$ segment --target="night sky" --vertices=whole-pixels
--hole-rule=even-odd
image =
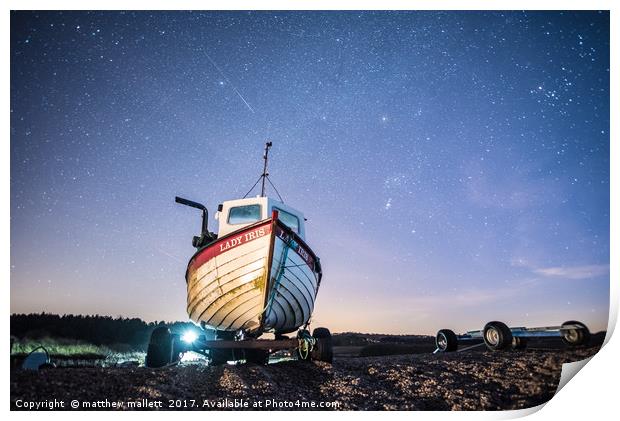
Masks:
[[[11,16],[11,312],[101,313],[154,320],[187,320],[184,273],[200,223],[199,212],[173,203],[175,194],[205,203],[211,212],[210,229],[217,231],[213,214],[219,202],[242,197],[261,174],[264,141],[272,140],[270,176],[286,203],[305,212],[307,239],[323,263],[324,275],[313,322],[336,331],[434,333],[438,328],[475,329],[492,319],[525,326],[557,324],[576,318],[598,331],[607,325],[609,294],[609,16],[608,12],[331,12],[12,12]]]

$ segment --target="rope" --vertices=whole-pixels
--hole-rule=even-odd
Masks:
[[[273,188],[278,196],[281,202],[284,203],[284,202],[283,198],[282,198],[274,184],[273,184],[268,176],[266,178],[269,183]]]
[[[252,187],[243,197],[244,200],[251,192],[256,186],[263,176],[261,175]]]
[[[251,188],[243,197],[245,199],[254,189],[263,177],[266,179],[273,188],[281,202],[284,203],[284,200],[277,189],[268,176],[261,175]]]
[[[298,352],[301,358],[304,360],[308,359],[309,354],[313,350],[316,343],[316,339],[310,335],[310,333],[306,330],[302,330],[299,335],[298,342],[299,340]]]

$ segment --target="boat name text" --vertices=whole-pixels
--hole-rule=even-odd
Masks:
[[[246,242],[248,242],[266,235],[266,231],[264,227],[257,228],[258,229],[245,233],[233,238],[227,240],[219,245],[220,247],[220,252],[222,252],[237,246]]]

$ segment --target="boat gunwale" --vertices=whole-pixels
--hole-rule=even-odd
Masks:
[[[188,282],[188,274],[190,266],[197,256],[205,250],[217,244],[221,241],[240,234],[247,230],[253,229],[263,224],[268,225],[266,224],[271,220],[273,225],[274,218],[270,217],[229,233],[198,249],[191,257],[188,262],[185,275],[186,283]],[[319,275],[318,283],[320,283],[322,276],[322,272],[319,258],[305,241],[289,227],[278,219],[276,217],[275,222],[280,228],[284,229],[287,233],[292,235],[295,241],[299,243],[306,250],[307,250],[313,259],[315,268],[310,268]],[[275,236],[275,232],[272,231],[271,235]],[[270,258],[272,257],[270,253]]]

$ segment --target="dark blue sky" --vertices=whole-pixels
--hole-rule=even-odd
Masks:
[[[439,328],[473,329],[494,318],[518,325],[552,324],[571,319],[583,320],[596,331],[606,325],[609,296],[609,13],[599,12],[12,12],[11,21],[11,311],[20,312],[94,313],[185,321],[185,263],[192,253],[191,238],[199,229],[199,214],[174,204],[176,194],[206,203],[213,212],[220,201],[242,197],[260,174],[263,142],[273,140],[271,177],[287,203],[306,213],[308,241],[322,260],[325,274],[314,320],[335,330],[432,333]]]

